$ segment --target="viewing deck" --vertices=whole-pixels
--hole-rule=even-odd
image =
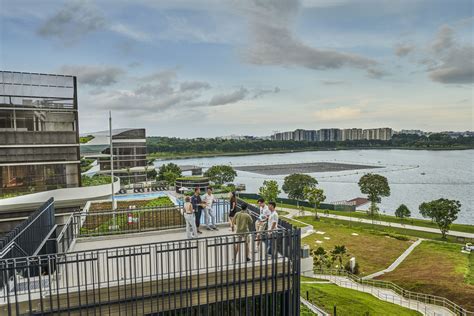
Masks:
[[[225,310],[227,314],[253,314],[264,306],[271,314],[293,315],[299,307],[299,269],[300,231],[282,221],[277,232],[265,233],[234,234],[225,223],[221,222],[218,231],[210,231],[201,226],[203,233],[198,239],[186,239],[183,227],[167,229],[155,226],[160,229],[141,232],[128,230],[103,236],[82,237],[80,232],[91,233],[81,228],[89,225],[83,214],[72,218],[63,228],[58,238],[58,248],[69,251],[61,253],[12,259],[0,261],[0,272],[6,281],[0,291],[0,314],[11,315],[52,313],[63,314],[99,313],[111,316],[120,313],[143,314],[154,313],[160,315],[170,311],[199,314]],[[245,259],[245,239],[249,240],[249,260]],[[160,223],[166,218],[176,224],[171,216],[162,216]],[[158,213],[166,212],[163,208],[154,210]],[[114,216],[119,219],[120,212]],[[258,241],[262,245],[257,249]]]

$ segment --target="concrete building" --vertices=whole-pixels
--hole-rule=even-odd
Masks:
[[[312,260],[309,256],[302,261],[301,240],[301,230],[282,219],[278,220],[278,228],[270,234],[265,231],[236,234],[227,229],[230,206],[226,200],[218,200],[213,203],[218,231],[205,231],[196,239],[185,239],[185,221],[181,204],[150,207],[119,211],[106,210],[102,212],[85,210],[80,213],[69,214],[61,224],[56,221],[54,200],[50,199],[26,220],[0,240],[0,315],[63,315],[68,314],[129,315],[271,315],[292,316],[300,314],[300,279],[302,262],[310,262],[309,271],[312,272]],[[249,205],[249,213],[254,224],[258,217],[258,208]],[[262,240],[259,248],[256,240]],[[248,246],[249,255],[244,254]]]
[[[391,139],[393,134],[393,132],[391,128],[375,128],[373,129],[367,129],[363,130],[363,139],[368,140],[381,140],[386,141]]]
[[[363,132],[363,130],[358,128],[352,128],[350,129],[345,129],[341,131],[342,136],[341,139],[343,141],[349,140],[350,141],[358,140],[362,140]]]
[[[80,161],[78,123],[78,110],[76,77],[61,75],[4,71],[0,71],[0,196],[13,196],[21,194],[64,188],[72,188],[80,186]]]
[[[146,179],[147,164],[146,133],[145,129],[117,129],[112,131],[112,138],[114,158],[114,174],[119,177],[124,184],[145,181]],[[102,132],[88,133],[82,136],[91,138],[85,143],[81,144],[81,155],[86,158],[91,159],[97,159],[99,169],[99,173],[110,173],[110,142],[109,131],[100,131]]]
[[[319,141],[324,141],[329,142],[338,141],[342,140],[342,134],[340,129],[332,128],[330,129],[323,129],[319,130]]]

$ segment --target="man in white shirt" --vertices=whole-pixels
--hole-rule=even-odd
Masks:
[[[207,227],[208,230],[219,230],[216,226],[216,214],[214,209],[213,208],[213,203],[216,201],[212,191],[212,188],[208,188],[206,193],[203,198],[203,202],[206,204],[205,209],[205,220]]]
[[[257,234],[257,244],[255,252],[259,252],[259,250],[261,243],[261,235],[257,233],[263,231],[264,231],[266,227],[270,213],[270,211],[263,198],[259,198],[257,202],[259,206],[260,212],[259,216],[255,223],[255,227]]]
[[[276,211],[276,203],[274,202],[269,202],[269,205],[270,215],[268,219],[268,239],[269,237],[268,244],[268,254],[271,255],[273,254],[277,246],[273,243],[276,243],[276,237],[274,233],[278,228],[278,221],[279,219],[278,214]]]

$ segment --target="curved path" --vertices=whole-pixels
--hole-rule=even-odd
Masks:
[[[401,254],[389,267],[385,269],[363,277],[363,279],[371,279],[392,271],[402,263],[406,258],[423,240],[424,239],[419,239],[416,241]]]

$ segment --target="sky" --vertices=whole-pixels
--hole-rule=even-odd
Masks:
[[[428,131],[459,130],[473,130],[474,36],[473,0],[211,0],[73,0],[67,1],[39,0],[0,0],[0,69],[5,70],[75,75],[78,79],[79,123],[81,134],[107,129],[108,112],[112,111],[114,128],[146,128],[148,136],[209,137],[231,135],[269,135],[274,132],[297,129],[391,127],[395,129],[420,129]]]

